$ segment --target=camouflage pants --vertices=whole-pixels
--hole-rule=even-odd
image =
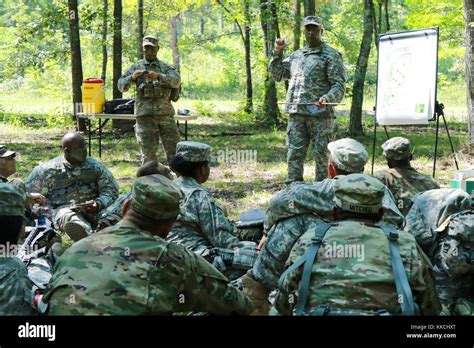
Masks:
[[[313,158],[315,162],[315,181],[321,181],[327,177],[328,154],[327,144],[333,140],[334,136],[335,118],[320,118],[295,114],[290,114],[287,127],[286,145],[288,149],[287,155],[288,173],[288,181],[303,181],[304,163],[309,144],[312,142],[313,148]]]
[[[172,115],[160,115],[158,116],[140,116],[136,118],[135,132],[138,143],[140,146],[142,154],[142,163],[158,159],[156,155],[158,149],[160,136],[167,157],[168,163],[175,154],[176,150],[176,145],[179,140],[179,131]]]
[[[71,208],[60,208],[54,212],[53,217],[53,222],[55,227],[60,230],[64,231],[64,227],[67,222],[76,222],[83,226],[88,233],[92,233],[92,228],[90,223],[83,217],[81,213],[70,209]]]

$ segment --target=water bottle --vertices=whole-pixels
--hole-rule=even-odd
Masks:
[[[46,222],[46,218],[44,214],[43,209],[40,208],[39,211],[39,215],[37,224],[38,228],[46,228],[47,226]]]

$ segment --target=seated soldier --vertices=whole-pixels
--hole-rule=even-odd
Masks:
[[[65,232],[74,241],[80,240],[92,232],[94,223],[97,215],[117,199],[119,188],[111,172],[100,162],[87,156],[87,150],[84,138],[78,133],[67,133],[62,139],[62,148],[64,154],[38,166],[31,172],[26,181],[26,189],[31,192],[40,192],[47,198],[49,206],[53,209],[52,218],[55,227]]]
[[[418,195],[414,198],[412,207],[406,217],[407,223],[404,230],[413,235],[432,263],[436,282],[436,289],[441,301],[448,313],[455,315],[474,315],[474,265],[473,261],[474,231],[474,209],[469,194],[461,190],[447,188],[427,191]]]
[[[2,226],[0,236],[0,315],[33,315],[33,299],[32,284],[28,277],[27,267],[14,255],[9,254],[16,247],[19,238],[25,231],[24,216],[26,196],[24,192],[14,185],[5,183],[0,183],[0,225]]]
[[[278,311],[286,315],[413,315],[438,315],[442,307],[436,294],[432,272],[432,266],[411,235],[392,227],[378,224],[383,214],[382,201],[384,186],[379,180],[361,173],[335,177],[334,183],[334,224],[323,223],[311,228],[302,235],[294,246],[286,263],[287,269],[279,280],[280,291],[277,295],[275,303]]]
[[[237,236],[238,234],[236,225],[227,218],[222,208],[216,204],[210,193],[201,185],[208,180],[210,173],[210,164],[215,162],[214,157],[210,155],[210,145],[189,141],[182,141],[177,144],[176,155],[171,163],[171,168],[181,176],[174,181],[184,194],[184,199],[181,205],[180,213],[167,240],[180,244],[202,256],[207,256],[212,248],[232,249],[236,248],[257,247],[251,242],[241,242]]]
[[[254,314],[265,314],[268,310],[267,298],[270,291],[276,289],[278,280],[283,271],[285,263],[294,244],[299,237],[313,225],[321,224],[322,219],[332,220],[334,189],[334,176],[355,173],[362,173],[368,158],[368,154],[363,145],[352,139],[346,138],[332,142],[328,144],[329,155],[328,172],[329,178],[317,183],[305,184],[293,184],[273,197],[267,210],[267,218],[265,222],[268,238],[265,242],[252,268],[242,280],[245,290],[254,302],[255,308]],[[384,185],[384,193],[382,205],[386,213],[382,219],[383,223],[399,226],[404,222],[403,216],[396,206],[391,192]]]
[[[45,297],[45,302],[49,303],[49,314],[56,315],[160,315],[192,311],[223,315],[228,314],[248,314],[252,304],[241,291],[228,285],[228,280],[201,257],[181,246],[165,240],[179,212],[179,205],[182,194],[172,181],[160,175],[151,175],[138,178],[134,181],[131,200],[127,201],[124,207],[123,218],[119,223],[74,244],[58,259],[49,291]]]
[[[411,206],[413,197],[418,193],[433,189],[438,189],[439,185],[429,176],[418,172],[411,166],[410,162],[413,158],[409,139],[401,137],[395,137],[388,140],[382,145],[383,153],[387,161],[389,169],[380,171],[373,175],[380,180],[390,189],[393,194],[399,209],[406,216]]]
[[[122,212],[125,202],[131,198],[131,191],[129,191],[119,196],[115,202],[101,212],[99,216],[99,221],[97,225],[97,232],[107,227],[112,226],[116,224],[121,220],[122,216]],[[142,165],[137,172],[136,177],[142,177],[142,176],[158,174],[163,175],[169,179],[173,181],[174,177],[170,169],[166,166],[162,164],[157,161],[150,161]]]

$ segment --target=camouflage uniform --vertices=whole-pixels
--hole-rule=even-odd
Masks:
[[[132,227],[123,219],[120,223],[82,240],[72,246],[59,258],[46,300],[49,304],[51,315],[144,315],[171,314],[175,312],[198,311],[216,314],[247,314],[250,309],[250,302],[240,291],[227,285],[227,279],[202,258],[179,245],[168,242],[149,232]],[[132,195],[131,209],[140,214],[146,219],[154,221],[175,219],[179,211],[179,200],[182,195],[171,181],[160,175],[152,175],[137,178],[134,183]]]
[[[26,190],[24,182],[20,179],[16,178],[14,178],[10,180],[4,176],[0,175],[0,182],[13,184],[22,190],[26,193]],[[16,152],[6,149],[8,148],[4,145],[0,145],[0,158],[6,158],[16,154]]]
[[[346,74],[340,53],[323,42],[319,47],[311,48],[306,46],[292,53],[288,58],[284,59],[282,53],[273,53],[269,65],[269,71],[275,81],[290,80],[286,98],[286,106],[285,111],[289,113],[286,142],[288,149],[287,157],[288,167],[288,181],[303,181],[303,166],[309,144],[313,142],[313,158],[316,164],[315,171],[316,180],[320,181],[327,177],[327,171],[326,166],[328,158],[327,145],[333,139],[335,131],[335,112],[332,106],[322,109],[312,105],[300,105],[306,103],[313,103],[318,101],[320,97],[324,97],[330,103],[340,102],[343,98],[345,90]],[[304,19],[304,25],[315,24],[322,27],[322,18],[310,16]]]
[[[412,204],[412,198],[418,193],[433,189],[438,189],[439,185],[429,176],[418,172],[413,168],[409,166],[407,167],[396,167],[377,172],[374,176],[383,182],[390,189],[394,196],[398,207],[405,216],[408,212]],[[411,158],[410,141],[402,137],[396,137],[388,140],[382,145],[384,157],[388,160],[393,160],[398,161]]]
[[[389,248],[389,240],[382,230],[368,220],[348,219],[334,224],[327,230],[312,266],[308,296],[305,313],[309,314],[321,305],[327,306],[327,313],[335,315],[378,315],[382,309],[391,314],[400,314],[399,295],[396,291]],[[414,302],[418,304],[422,315],[436,315],[440,313],[441,307],[435,291],[431,264],[419,247],[413,237],[406,232],[398,231],[397,247],[400,253],[407,279],[412,291]],[[334,187],[334,202],[337,207],[350,212],[376,214],[382,206],[382,198],[384,194],[384,186],[376,179],[364,174],[352,174],[348,176],[336,176]],[[282,287],[275,301],[278,311],[286,315],[291,315],[294,307],[301,293],[298,289],[302,280],[302,266],[282,276]],[[311,228],[303,234],[293,248],[286,265],[290,266],[305,253],[312,243],[315,236],[315,229]]]
[[[8,255],[10,248],[6,245],[2,245],[2,251],[0,255],[0,315],[33,315],[32,307],[33,301],[32,284],[28,277],[26,266],[17,257]],[[24,208],[26,200],[25,194],[18,188],[10,184],[0,183],[0,216],[19,216],[24,217]]]
[[[460,189],[446,189],[434,189],[417,195],[414,199],[413,205],[406,218],[407,222],[405,230],[413,235],[421,247],[427,254],[433,264],[436,281],[436,289],[442,302],[453,315],[474,315],[474,266],[473,262],[474,238],[474,210],[471,204],[469,195]]]
[[[296,240],[306,231],[310,228],[321,223],[322,219],[333,220],[334,179],[327,178],[321,182],[311,184],[295,183],[287,189],[280,192],[271,199],[270,204],[266,212],[265,228],[268,238],[255,262],[251,274],[253,278],[271,290],[276,288],[278,279],[283,271],[285,263]],[[345,138],[331,143],[327,146],[330,151],[331,161],[339,168],[349,172],[355,172],[362,171],[368,159],[368,155],[361,143],[349,138]],[[402,226],[404,218],[396,206],[391,192],[385,186],[382,204],[385,211],[382,223],[398,226]]]
[[[157,159],[156,155],[158,148],[160,135],[168,161],[168,163],[175,154],[176,145],[179,140],[179,132],[176,124],[174,118],[175,111],[170,100],[171,92],[171,88],[178,88],[180,84],[180,76],[177,70],[172,66],[158,59],[150,62],[145,59],[141,59],[130,67],[118,81],[118,87],[120,91],[124,92],[128,90],[132,84],[135,84],[137,93],[135,103],[136,124],[135,129],[136,137],[142,152],[142,163]],[[136,79],[136,81],[132,81],[131,76],[135,70],[143,70],[161,73],[163,77],[154,81],[148,78],[141,76]],[[143,40],[143,45],[158,45],[158,39],[147,35]]]
[[[119,187],[112,174],[101,162],[89,157],[81,164],[77,165],[70,164],[63,156],[60,156],[38,166],[31,172],[26,181],[26,187],[29,192],[41,192],[48,200],[48,204],[54,209],[53,214],[53,222],[57,228],[64,230],[66,223],[75,222],[81,225],[89,234],[92,230],[91,224],[85,219],[84,214],[75,210],[70,209],[71,201],[77,204],[83,203],[89,200],[95,200],[98,206],[98,212],[112,204],[118,196]]]

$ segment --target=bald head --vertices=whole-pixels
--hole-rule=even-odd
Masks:
[[[84,137],[80,133],[74,132],[69,132],[64,135],[61,142],[65,158],[69,163],[74,164],[81,164],[85,161],[87,156],[87,152],[86,143]]]

